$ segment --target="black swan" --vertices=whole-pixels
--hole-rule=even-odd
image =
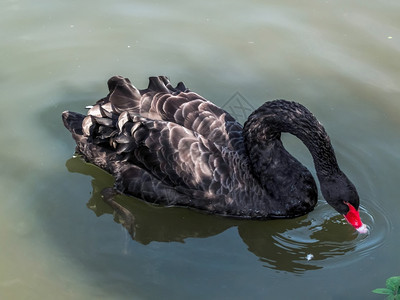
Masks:
[[[185,87],[182,82],[173,88],[166,76],[151,77],[148,89],[137,90],[126,77],[114,76],[108,82],[109,94],[88,109],[87,116],[66,110],[62,116],[65,127],[70,131],[77,145],[76,150],[87,161],[111,173],[116,179],[114,188],[116,192],[131,195],[152,203],[169,206],[185,206],[224,216],[253,219],[293,218],[312,211],[317,202],[317,187],[311,172],[285,150],[280,138],[282,132],[288,132],[299,138],[311,152],[324,199],[360,233],[367,233],[367,226],[361,222],[358,210],[359,198],[356,189],[339,167],[329,138],[325,130],[311,112],[299,103],[280,100],[267,102],[251,114],[243,127],[228,113]]]

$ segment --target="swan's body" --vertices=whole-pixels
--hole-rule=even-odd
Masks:
[[[181,83],[173,89],[166,77],[151,77],[148,89],[138,91],[128,80],[121,77],[113,77],[108,82],[110,93],[90,108],[87,116],[71,112],[63,112],[64,123],[77,143],[77,151],[88,161],[111,173],[116,178],[115,189],[119,192],[135,196],[149,202],[165,205],[186,206],[225,216],[257,219],[290,218],[306,214],[313,209],[317,201],[317,189],[315,181],[309,171],[283,148],[280,138],[280,132],[291,132],[303,141],[313,156],[323,195],[330,205],[348,218],[349,209],[354,208],[358,217],[359,200],[355,187],[339,169],[329,138],[322,126],[306,108],[298,103],[280,100],[265,103],[250,116],[243,128],[225,111],[195,93],[191,92]],[[358,225],[351,224],[357,228],[364,226],[360,220]]]

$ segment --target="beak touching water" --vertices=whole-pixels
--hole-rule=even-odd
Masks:
[[[349,212],[345,215],[344,216],[347,221],[360,233],[363,234],[368,233],[368,229],[366,225],[362,223],[358,210],[355,209],[351,204],[347,203],[345,204],[347,204],[349,208]]]

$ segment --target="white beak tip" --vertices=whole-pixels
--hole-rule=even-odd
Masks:
[[[369,231],[366,224],[361,224],[363,225],[355,229],[360,233],[363,234],[367,234]]]

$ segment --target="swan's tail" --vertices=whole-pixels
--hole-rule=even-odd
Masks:
[[[81,114],[69,111],[63,111],[62,116],[63,122],[65,127],[71,132],[72,136],[76,143],[76,152],[83,155],[84,159],[89,162],[94,164],[110,173],[115,166],[111,161],[112,161],[113,152],[105,148],[95,144],[88,140],[92,137],[84,135],[83,122],[86,116]]]
[[[84,139],[82,127],[82,123],[85,117],[84,115],[77,113],[69,111],[65,111],[62,113],[62,117],[64,125],[71,133],[75,141],[78,142],[82,141],[82,139]]]

